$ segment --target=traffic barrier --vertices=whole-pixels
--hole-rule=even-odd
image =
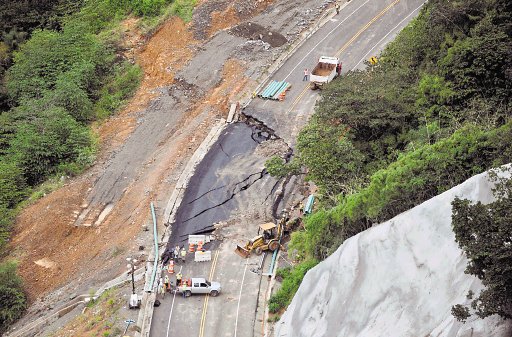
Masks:
[[[195,252],[194,261],[197,262],[211,261],[212,257],[211,251],[197,251]]]
[[[191,243],[196,244],[201,241],[204,243],[208,243],[211,242],[212,238],[211,235],[189,235],[188,241],[189,245]]]
[[[173,274],[174,272],[174,261],[172,260],[170,260],[168,268],[168,273]]]
[[[190,243],[189,246],[189,252],[192,253],[195,251],[195,245],[192,243]]]

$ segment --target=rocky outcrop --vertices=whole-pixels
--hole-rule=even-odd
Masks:
[[[477,295],[482,287],[481,281],[464,273],[467,262],[462,250],[458,248],[451,227],[451,202],[456,196],[486,203],[493,201],[491,189],[493,185],[488,178],[488,174],[484,173],[473,177],[462,184],[388,221],[350,238],[332,255],[307,273],[290,306],[275,327],[275,337],[302,337],[331,336],[344,337],[398,337],[402,336],[427,337],[508,337],[512,336],[512,322],[503,320],[496,316],[483,320],[472,317],[464,324],[455,320],[451,314],[451,305],[468,302],[466,295],[471,288]]]

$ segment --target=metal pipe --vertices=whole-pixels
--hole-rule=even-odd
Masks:
[[[268,274],[271,275],[272,275],[274,267],[274,266],[279,248],[277,249],[273,252],[273,254],[269,270]]]
[[[278,86],[275,88],[274,89],[270,95],[272,97],[274,97],[277,93],[278,92],[286,85],[286,82],[284,81],[280,82],[279,82]]]
[[[152,293],[153,287],[153,286],[156,276],[159,257],[158,246],[157,229],[157,225],[155,212],[153,202],[150,203],[150,204],[153,222],[154,238],[154,264],[151,279],[149,286],[147,290]]]
[[[271,96],[271,93],[274,89],[280,83],[277,81],[273,80],[270,85],[269,85],[265,91],[264,95],[262,96],[265,98],[267,98]]]
[[[268,96],[268,93],[273,86],[275,85],[276,81],[274,80],[272,80],[263,91],[261,95],[264,99],[265,98]]]

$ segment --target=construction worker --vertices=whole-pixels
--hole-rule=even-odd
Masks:
[[[161,294],[162,294],[164,298],[165,296],[165,286],[162,280],[162,278],[160,278],[158,284],[158,289],[160,293]]]
[[[171,290],[170,289],[169,285],[170,283],[170,281],[168,275],[165,275],[164,282],[166,292],[167,291]]]
[[[183,262],[184,264],[186,260],[186,258],[187,253],[184,247],[181,250],[181,258]]]
[[[182,279],[182,275],[183,274],[179,273],[176,275],[177,285],[177,286],[181,286]]]

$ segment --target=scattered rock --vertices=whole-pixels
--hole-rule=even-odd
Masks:
[[[244,22],[229,30],[229,33],[235,36],[246,38],[250,40],[261,40],[267,43],[273,47],[279,47],[283,45],[288,42],[287,38],[281,34],[277,32],[268,30],[268,29],[256,23]]]

